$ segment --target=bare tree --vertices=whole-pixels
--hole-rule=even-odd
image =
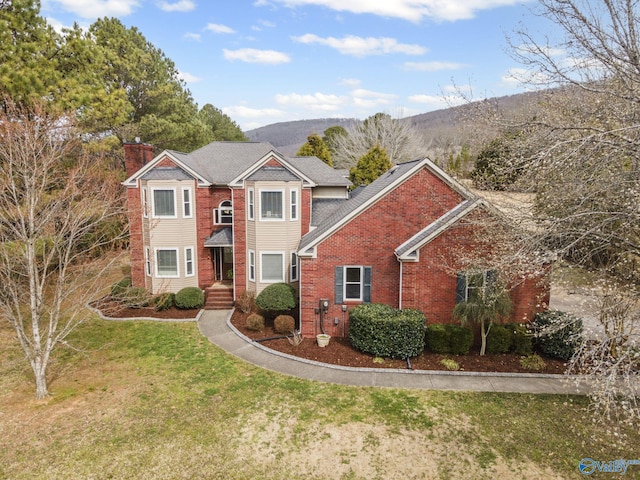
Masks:
[[[355,166],[360,158],[367,154],[370,149],[377,146],[385,150],[392,164],[396,164],[425,157],[427,153],[427,146],[421,133],[409,123],[392,117],[384,113],[378,113],[361,122],[349,125],[346,129],[348,135],[338,135],[333,140],[333,149],[335,153],[334,164],[341,169]]]
[[[48,396],[47,370],[54,348],[63,343],[69,334],[85,317],[84,303],[95,294],[105,264],[92,258],[121,236],[119,217],[122,212],[118,184],[110,180],[100,164],[82,153],[81,145],[70,115],[53,115],[41,105],[28,110],[21,109],[7,100],[5,110],[0,116],[0,285],[0,316],[11,324],[34,374],[37,399]],[[95,270],[98,262],[102,269]]]

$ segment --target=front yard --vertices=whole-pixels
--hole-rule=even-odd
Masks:
[[[19,350],[5,326],[0,329],[0,392],[0,478],[22,479],[111,478],[329,479],[424,478],[582,478],[577,465],[585,456],[602,461],[640,458],[640,436],[637,431],[616,441],[595,431],[585,415],[586,399],[579,397],[468,393],[348,387],[316,383],[275,374],[240,361],[218,349],[201,336],[195,324],[166,324],[143,321],[115,322],[92,320],[74,333],[73,344],[82,350],[67,350],[57,357],[52,369],[51,398],[42,402],[33,401],[33,388]],[[626,477],[640,476],[639,467],[631,466]]]

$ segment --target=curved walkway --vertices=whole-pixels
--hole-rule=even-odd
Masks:
[[[198,325],[202,334],[215,344],[232,355],[266,369],[284,374],[316,381],[348,385],[446,390],[492,392],[508,392],[542,394],[585,394],[586,390],[583,384],[578,389],[571,377],[545,374],[525,374],[433,371],[368,368],[353,368],[322,363],[299,358],[269,349],[241,334],[230,324],[231,310],[222,311],[208,310],[198,319]]]

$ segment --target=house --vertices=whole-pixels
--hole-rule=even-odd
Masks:
[[[461,275],[456,275],[455,251],[479,249],[472,235],[475,219],[492,213],[488,205],[430,161],[422,159],[396,165],[370,185],[350,190],[351,185],[342,172],[332,169],[315,157],[286,157],[266,142],[215,142],[188,154],[167,150],[154,157],[152,146],[141,143],[125,143],[126,181],[130,227],[132,282],[155,293],[178,290],[186,286],[198,286],[206,291],[209,307],[229,307],[245,289],[258,293],[271,283],[288,282],[300,293],[300,328],[306,337],[323,331],[339,337],[348,332],[348,309],[365,302],[385,303],[400,308],[422,309],[429,322],[449,322],[457,300],[470,286],[460,282]],[[514,320],[530,318],[548,302],[548,282],[526,278],[513,288]]]

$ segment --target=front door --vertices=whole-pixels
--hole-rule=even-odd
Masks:
[[[233,276],[233,251],[232,247],[214,247],[214,265],[216,281],[232,280]]]

